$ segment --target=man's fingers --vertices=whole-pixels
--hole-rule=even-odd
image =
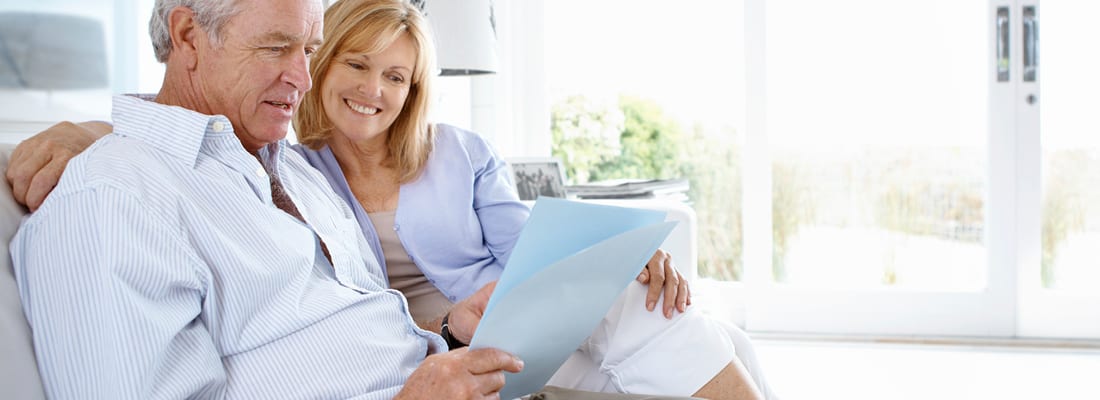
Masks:
[[[520,372],[524,365],[523,361],[512,355],[502,350],[490,348],[481,348],[483,349],[469,350],[465,355],[465,364],[468,370],[473,374],[478,375],[501,370],[516,373]]]
[[[643,268],[643,269],[639,275],[638,274],[637,280],[639,283],[646,284],[648,283],[649,279],[648,266],[647,268]]]
[[[479,393],[483,395],[488,399],[499,399],[499,391],[507,381],[503,371],[518,373],[523,369],[523,362],[516,357],[502,350],[489,348],[482,349],[469,350],[465,353],[463,363],[474,377]]]
[[[486,398],[499,398],[499,392],[506,382],[505,373],[498,371],[491,372],[477,375],[474,378],[479,389],[478,392],[485,396],[489,396]]]
[[[408,399],[433,398],[489,399],[499,399],[499,391],[504,385],[506,379],[504,371],[518,372],[523,364],[508,353],[498,349],[485,349],[471,350],[467,347],[447,352],[429,355],[410,375],[401,391],[396,398]]]

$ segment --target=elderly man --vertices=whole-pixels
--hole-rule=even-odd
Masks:
[[[114,99],[114,132],[73,160],[52,195],[25,223],[11,244],[15,270],[47,391],[52,398],[171,398],[194,397],[300,398],[493,398],[504,382],[504,371],[519,372],[524,364],[507,353],[491,349],[449,351],[440,335],[419,329],[408,315],[402,294],[386,288],[383,276],[346,205],[334,195],[323,177],[281,141],[300,98],[311,86],[307,58],[321,41],[321,6],[314,0],[250,0],[200,1],[158,0],[151,23],[158,59],[167,65],[163,86],[153,102],[121,96]],[[455,337],[470,339],[492,288],[490,284],[451,309],[450,318]],[[720,374],[699,393],[732,396],[738,387],[730,387]]]

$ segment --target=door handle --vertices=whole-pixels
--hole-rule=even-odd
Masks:
[[[1023,46],[1022,52],[1023,68],[1023,81],[1028,82],[1033,82],[1036,80],[1038,71],[1038,55],[1039,49],[1038,28],[1038,19],[1035,6],[1024,6],[1022,9],[1022,24]]]
[[[1009,8],[1003,6],[997,8],[995,16],[996,38],[995,49],[996,57],[997,82],[1008,82],[1010,79],[1010,31]]]

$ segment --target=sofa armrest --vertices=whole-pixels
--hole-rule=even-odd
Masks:
[[[21,399],[41,399],[45,398],[33,350],[30,331],[23,312],[17,287],[14,278],[9,250],[9,243],[27,212],[25,208],[17,204],[12,197],[10,187],[5,180],[0,186],[0,247],[4,256],[0,258],[0,355],[0,385],[6,398]],[[0,144],[0,176],[5,172],[9,158],[15,144]]]
[[[660,199],[594,199],[582,201],[616,206],[649,209],[667,212],[666,221],[678,221],[677,225],[660,247],[672,255],[674,265],[689,282],[694,282],[698,276],[697,271],[698,254],[697,243],[697,226],[696,213],[692,207],[680,201]]]

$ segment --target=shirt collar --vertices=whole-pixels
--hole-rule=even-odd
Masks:
[[[181,107],[165,105],[126,95],[115,95],[113,99],[112,119],[115,133],[140,140],[165,153],[184,160],[192,166],[196,163],[204,141],[210,139],[232,140],[243,150],[242,146],[236,137],[232,125],[228,119],[221,115],[207,115]]]

